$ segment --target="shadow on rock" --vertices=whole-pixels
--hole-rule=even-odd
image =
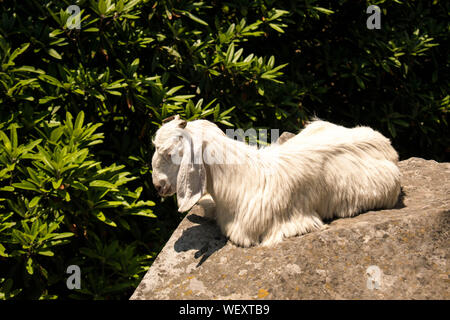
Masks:
[[[406,207],[404,203],[404,200],[406,195],[403,189],[403,187],[401,187],[401,190],[398,201],[394,207],[394,209],[401,209]]]
[[[227,239],[221,234],[220,230],[214,221],[205,218],[195,214],[191,214],[186,218],[191,221],[191,222],[199,224],[183,231],[183,232],[179,239],[175,242],[174,246],[175,252],[182,252],[192,250],[197,250],[194,256],[196,259],[201,258],[196,267],[200,266],[215,252],[225,246]]]

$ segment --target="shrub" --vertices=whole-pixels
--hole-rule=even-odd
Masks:
[[[141,275],[148,267],[150,255],[135,255],[136,246],[148,247],[136,233],[134,242],[124,243],[121,239],[124,233],[133,233],[132,226],[140,221],[133,217],[156,218],[150,208],[154,202],[139,200],[142,190],[142,186],[133,191],[126,187],[128,182],[134,180],[130,173],[123,170],[124,166],[114,164],[107,166],[95,160],[91,150],[92,146],[102,142],[103,134],[95,133],[100,124],[83,125],[84,113],[80,112],[74,122],[69,112],[63,124],[56,122],[37,130],[40,138],[22,144],[15,125],[10,126],[10,136],[1,130],[0,177],[1,191],[4,196],[1,200],[2,219],[0,225],[1,237],[0,254],[5,260],[1,267],[2,272],[6,272],[7,278],[13,280],[25,298],[48,298],[57,297],[48,290],[65,284],[66,268],[70,265],[78,265],[87,276],[83,288],[71,296],[96,298],[108,295],[136,285]]]
[[[369,125],[391,138],[401,157],[418,156],[448,161],[449,59],[444,45],[448,42],[447,15],[450,3],[442,1],[378,1],[374,2],[265,0],[222,2],[127,0],[23,1],[0,1],[0,127],[1,132],[0,199],[0,297],[7,298],[127,298],[182,217],[176,211],[173,199],[160,201],[151,183],[151,139],[164,118],[175,113],[189,120],[206,118],[224,127],[265,128],[299,131],[313,115],[348,126]],[[80,265],[83,277],[81,290],[71,291],[65,287],[65,268],[72,263]],[[368,30],[366,9],[369,4],[378,4],[382,10],[381,30]],[[67,10],[69,5],[79,5],[81,29],[70,28],[73,16]]]

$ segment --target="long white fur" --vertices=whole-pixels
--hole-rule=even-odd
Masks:
[[[182,189],[197,189],[186,193],[196,201],[207,192],[211,195],[216,205],[216,220],[223,233],[235,244],[246,247],[259,244],[271,246],[285,238],[317,230],[324,226],[323,220],[335,217],[351,217],[369,209],[392,208],[396,204],[400,191],[400,173],[397,166],[398,156],[387,138],[368,127],[345,128],[325,121],[313,121],[298,134],[280,145],[276,144],[260,149],[229,138],[216,126],[209,121],[199,120],[185,124],[178,118],[160,127],[154,141],[157,150],[153,158],[153,181],[158,184],[163,180],[170,194],[176,192],[186,194]],[[181,143],[177,130],[185,130],[192,138],[193,143],[212,154],[221,154],[224,158],[222,163],[202,163],[207,179],[193,177],[194,181],[186,181],[180,185],[181,166],[168,163],[164,152],[174,149],[181,153],[187,152]],[[179,199],[184,212],[192,203],[186,207],[186,199]],[[205,188],[189,187],[190,183],[201,184]]]

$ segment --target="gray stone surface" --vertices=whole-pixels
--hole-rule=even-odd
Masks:
[[[213,221],[205,219],[204,215],[214,211],[211,202],[205,199],[189,213],[176,230],[143,279],[130,299],[450,299],[449,249],[450,245],[450,163],[439,163],[416,158],[411,158],[400,163],[403,195],[395,209],[371,211],[352,218],[339,219],[332,221],[327,229],[288,239],[273,247],[240,248],[233,245],[223,237]],[[367,283],[368,279],[377,276],[367,274],[369,266],[377,266],[381,272],[377,288],[373,288],[375,282]]]

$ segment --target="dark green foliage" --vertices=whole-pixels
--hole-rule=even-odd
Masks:
[[[139,200],[143,187],[132,191],[126,187],[134,178],[120,166],[115,165],[105,166],[94,158],[91,148],[102,141],[103,135],[95,132],[100,125],[83,125],[84,113],[80,112],[74,122],[69,112],[63,124],[55,122],[36,129],[40,138],[25,144],[20,144],[22,138],[18,133],[15,125],[10,126],[9,135],[1,131],[0,173],[2,218],[0,226],[1,234],[0,255],[4,261],[1,266],[2,274],[13,280],[26,298],[52,298],[48,286],[64,284],[65,268],[71,264],[79,265],[89,280],[95,274],[94,280],[84,284],[83,288],[75,293],[73,297],[101,298],[136,284],[149,262],[150,251],[144,240],[132,228],[139,220],[156,217],[150,208],[154,202]],[[123,244],[117,241],[128,233],[134,235],[134,241]],[[148,255],[134,255],[137,246],[148,250]],[[144,217],[138,220],[135,216]]]
[[[152,137],[164,118],[177,112],[187,119],[207,118],[223,127],[254,128],[278,128],[282,131],[299,131],[313,115],[347,126],[369,125],[391,138],[402,159],[412,156],[448,160],[449,144],[447,117],[449,106],[448,1],[288,1],[269,0],[220,2],[126,0],[74,1],[39,0],[24,1],[0,0],[0,298],[88,298],[109,299],[128,298],[150,264],[182,217],[176,211],[173,199],[159,200],[151,183]],[[79,265],[82,272],[81,290],[67,290],[65,269],[72,264]],[[366,9],[369,4],[378,4],[382,10],[381,30],[368,30]],[[75,4],[81,8],[81,29],[67,28],[71,18],[66,9]]]

